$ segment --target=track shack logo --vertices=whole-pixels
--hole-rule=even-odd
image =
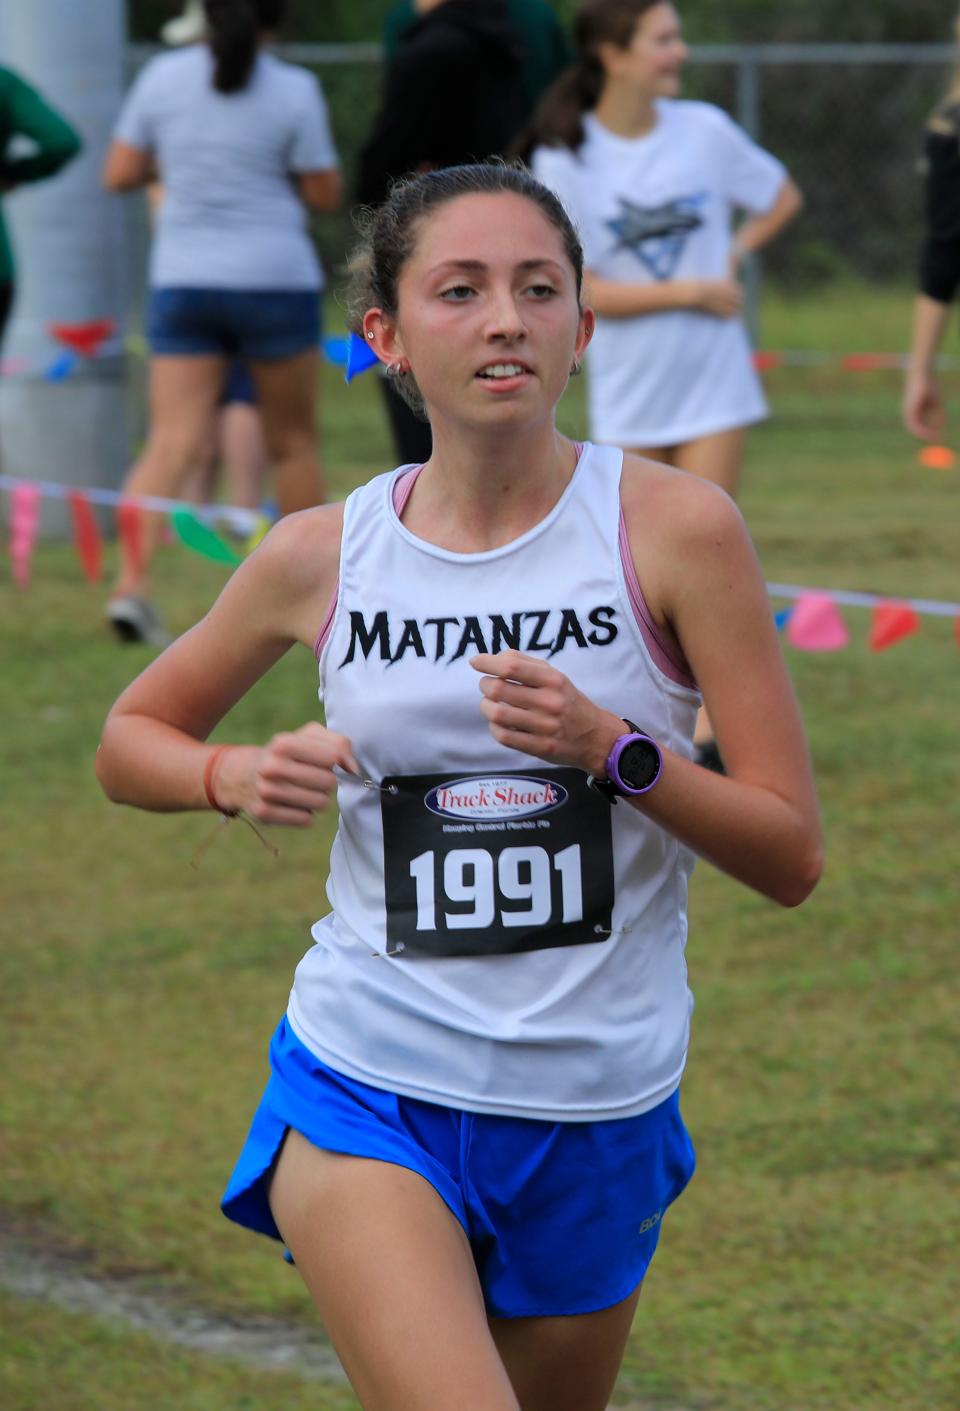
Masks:
[[[424,797],[425,807],[442,818],[494,823],[536,817],[561,807],[567,801],[568,792],[562,785],[537,777],[510,777],[482,776],[448,781],[434,787]]]
[[[509,614],[498,614],[394,619],[383,609],[368,617],[361,611],[350,611],[350,641],[338,670],[359,658],[376,658],[392,665],[410,655],[436,663],[456,661],[470,653],[497,653],[509,649],[554,656],[570,643],[581,649],[610,645],[618,635],[615,607],[601,604],[583,615],[572,608],[522,611]]]

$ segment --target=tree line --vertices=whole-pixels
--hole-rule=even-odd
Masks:
[[[912,0],[908,6],[901,0],[846,0],[842,6],[833,0],[728,0],[721,6],[714,0],[684,0],[679,6],[688,39],[696,43],[824,43],[829,42],[876,43],[933,43],[950,41],[954,8],[940,0]],[[377,42],[389,0],[289,0],[286,37],[293,42]],[[130,38],[143,41],[155,40],[162,24],[182,9],[181,0],[128,0],[128,26]],[[553,8],[568,23],[577,8],[577,0],[554,0]]]

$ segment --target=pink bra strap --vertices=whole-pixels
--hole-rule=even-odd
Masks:
[[[629,543],[624,517],[621,509],[619,521],[619,547],[628,597],[646,646],[657,667],[673,681],[685,687],[696,690],[697,684],[684,657],[676,655],[666,644],[660,634],[647,605],[638,580]]]

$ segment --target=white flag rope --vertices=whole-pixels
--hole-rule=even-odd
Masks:
[[[181,500],[152,496],[129,495],[120,491],[94,487],[72,486],[46,481],[0,475],[0,490],[12,490],[21,485],[35,485],[45,497],[64,499],[78,492],[94,503],[106,505],[135,504],[147,510],[169,513],[185,509],[204,521],[227,520],[237,531],[253,533],[264,517],[261,511],[222,504],[200,505]],[[887,602],[897,602],[910,607],[919,614],[946,617],[960,616],[960,603],[902,597],[896,594],[882,595],[833,589],[775,583],[767,583],[766,587],[770,597],[796,599],[816,595],[825,596],[840,605],[871,608]]]
[[[168,513],[185,510],[205,521],[225,520],[238,532],[254,533],[265,516],[262,511],[224,504],[209,504],[201,505],[181,500],[152,496],[131,495],[118,490],[74,485],[70,486],[53,482],[0,475],[0,489],[12,490],[21,485],[34,485],[47,498],[67,499],[71,493],[80,493],[93,503],[112,506],[123,504],[135,504],[146,510]]]
[[[895,602],[911,608],[919,614],[924,615],[951,617],[960,615],[960,603],[954,603],[931,600],[904,598],[898,595],[876,595],[850,591],[767,583],[767,589],[770,596],[796,599],[816,595],[827,597],[837,604],[861,607],[875,607],[883,603]]]

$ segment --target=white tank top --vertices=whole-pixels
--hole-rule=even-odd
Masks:
[[[457,554],[417,538],[404,527],[395,508],[394,485],[406,468],[378,477],[349,496],[345,506],[337,605],[319,664],[328,727],[347,735],[366,774],[392,791],[380,793],[344,777],[338,789],[340,816],[326,891],[333,911],[312,928],[314,943],[297,968],[287,1015],[297,1036],[325,1063],[346,1075],[402,1094],[478,1112],[558,1120],[589,1120],[633,1116],[660,1103],[678,1086],[685,1059],[692,1006],[684,959],[691,852],[624,802],[612,807],[576,769],[553,766],[495,743],[480,712],[480,676],[468,664],[474,654],[514,647],[552,662],[598,705],[632,719],[670,749],[689,756],[699,696],[657,664],[631,606],[619,547],[621,451],[588,445],[565,492],[546,518],[517,540],[489,552]]]

